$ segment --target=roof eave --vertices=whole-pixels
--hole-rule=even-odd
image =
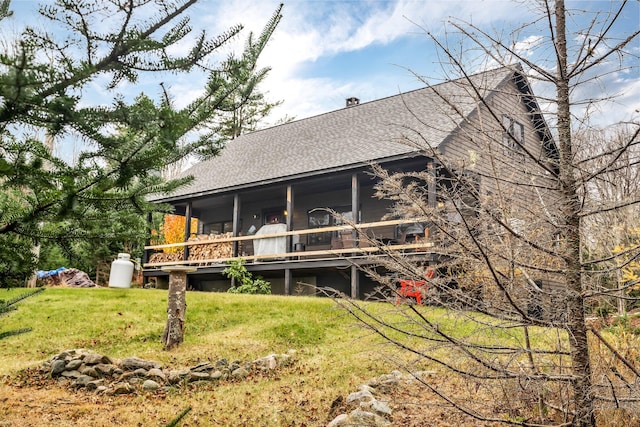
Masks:
[[[153,200],[150,202],[159,204],[164,203],[174,203],[211,196],[218,196],[261,187],[279,184],[290,183],[304,179],[315,177],[328,174],[350,171],[363,170],[371,166],[372,163],[388,163],[401,160],[422,157],[429,158],[423,152],[417,151],[414,151],[400,155],[397,155],[379,159],[369,162],[361,162],[313,171],[256,182],[247,183],[239,185],[220,188],[186,194],[173,197],[165,197]]]

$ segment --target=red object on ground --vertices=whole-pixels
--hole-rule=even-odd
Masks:
[[[401,287],[398,292],[399,293],[398,298],[396,301],[396,305],[399,301],[398,300],[402,297],[415,297],[418,305],[420,306],[423,292],[423,289],[427,289],[426,283],[427,285],[427,280],[420,280],[418,281],[414,280],[401,279],[399,282]]]
[[[422,296],[428,288],[428,284],[427,280],[423,280],[399,279],[400,288],[398,291],[398,296],[396,300],[396,306],[399,302],[400,298],[412,297],[416,298],[417,305],[420,305],[421,303]],[[429,279],[434,277],[434,270],[427,270],[425,273],[425,278]]]

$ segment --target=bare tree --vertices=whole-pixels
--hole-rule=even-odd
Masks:
[[[427,32],[442,53],[441,59],[451,84],[430,86],[444,104],[442,114],[456,124],[456,134],[450,141],[435,146],[428,133],[407,129],[405,142],[424,152],[429,168],[419,173],[390,173],[377,167],[379,197],[394,200],[392,215],[420,219],[430,231],[431,257],[387,251],[388,261],[367,270],[397,300],[396,278],[422,280],[437,271],[425,296],[427,303],[444,307],[437,317],[421,307],[397,305],[401,316],[381,314],[369,305],[345,299],[339,300],[366,325],[409,356],[398,360],[440,365],[450,375],[459,376],[466,392],[447,393],[424,377],[419,378],[423,385],[450,405],[479,420],[519,425],[558,425],[595,426],[596,416],[610,408],[638,408],[640,376],[636,360],[629,357],[620,340],[615,344],[589,324],[588,311],[602,296],[619,294],[620,290],[603,286],[602,274],[616,275],[615,253],[602,257],[584,257],[594,230],[587,230],[588,220],[639,205],[638,193],[599,195],[594,184],[638,170],[632,148],[638,143],[639,122],[628,121],[629,131],[615,143],[604,147],[583,146],[575,136],[593,128],[590,112],[610,95],[591,90],[607,76],[616,71],[638,72],[638,54],[630,45],[639,39],[640,29],[621,33],[617,25],[629,5],[626,1],[612,4],[608,13],[566,9],[563,0],[536,3],[541,18],[512,31],[512,40],[494,35],[470,23],[450,20],[446,41]],[[496,85],[495,78],[503,75],[496,71],[476,72],[491,65],[508,74],[506,81]],[[526,55],[519,50],[517,40],[532,33]],[[502,402],[498,413],[485,405],[488,398]],[[426,128],[442,125],[431,118],[418,118]],[[534,97],[529,83],[539,89],[542,96]],[[473,109],[460,104],[471,98]],[[588,24],[574,29],[579,22]]]
[[[625,315],[629,291],[638,285],[636,280],[628,280],[623,272],[637,264],[639,251],[637,230],[640,225],[640,207],[636,202],[640,197],[640,135],[637,127],[627,123],[621,123],[608,129],[589,129],[577,134],[576,138],[583,149],[580,157],[582,163],[587,165],[587,170],[601,170],[601,173],[588,182],[585,188],[590,210],[597,212],[585,218],[585,227],[588,233],[586,237],[586,252],[590,260],[598,260],[597,265],[601,274],[600,287],[619,290],[615,299],[618,315]],[[599,302],[601,311],[608,312],[613,299],[602,298]],[[609,206],[625,204],[629,204],[610,211]]]

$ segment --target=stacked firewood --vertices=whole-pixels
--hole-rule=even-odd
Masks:
[[[214,242],[216,240],[233,237],[232,233],[223,233],[225,234],[207,235],[198,235],[190,238],[189,242],[211,241],[213,243],[190,246],[189,253],[189,260],[199,260],[214,259],[229,258],[233,257],[233,242]]]
[[[211,241],[211,243],[194,245],[189,246],[189,255],[188,260],[193,261],[215,259],[229,258],[233,257],[233,242],[216,242],[216,240],[232,237],[232,233],[226,233],[222,234],[202,234],[189,238],[188,242],[196,242]],[[178,261],[184,260],[183,250],[171,253],[160,252],[151,255],[148,263],[160,263]]]
[[[170,262],[181,261],[184,259],[184,255],[183,250],[178,250],[180,251],[170,253],[160,252],[152,254],[149,259],[149,263],[159,263]]]

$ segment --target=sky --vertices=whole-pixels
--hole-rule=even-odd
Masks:
[[[444,23],[451,19],[468,21],[488,31],[509,35],[515,29],[538,18],[532,1],[482,0],[289,0],[285,0],[282,20],[259,62],[272,69],[260,88],[270,101],[283,101],[272,113],[268,120],[273,122],[285,116],[300,119],[345,107],[345,98],[356,97],[365,102],[423,87],[426,83],[437,83],[445,76],[442,55],[428,36],[427,30],[441,40],[453,29]],[[194,29],[206,29],[210,35],[219,34],[234,24],[242,23],[246,28],[228,49],[241,48],[248,31],[259,33],[281,0],[202,0],[190,11]],[[640,108],[640,79],[637,59],[640,52],[640,37],[628,48],[636,69],[611,74],[586,87],[581,95],[587,98],[600,94],[621,95],[615,102],[599,110],[597,120],[604,124],[619,120],[637,119]],[[173,96],[177,105],[185,105],[201,92],[205,76],[162,76],[162,80]],[[37,0],[11,0],[14,17],[1,32],[15,31],[26,23],[37,24]],[[543,21],[534,26],[523,27],[514,37],[514,47],[528,57],[535,59],[536,47],[540,47],[540,35],[545,26]],[[583,27],[594,11],[605,14],[619,3],[601,0],[569,2],[569,6],[590,12],[578,14],[569,22]],[[640,28],[640,2],[633,0],[615,29],[618,39]],[[126,93],[159,93],[158,81],[145,80],[137,85],[123,85],[118,89]],[[99,80],[94,86],[96,97],[103,89]],[[478,51],[470,51],[466,58],[480,57]],[[479,63],[477,67],[490,66],[492,61]],[[573,34],[573,40],[578,40],[581,35]],[[470,60],[471,68],[477,66]],[[534,93],[538,92],[534,81]]]

